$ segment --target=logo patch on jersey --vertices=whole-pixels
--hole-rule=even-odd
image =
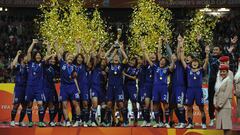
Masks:
[[[66,65],[63,65],[62,70],[66,70]]]

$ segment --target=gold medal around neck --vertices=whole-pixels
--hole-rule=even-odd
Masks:
[[[194,80],[196,80],[197,79],[194,75]]]

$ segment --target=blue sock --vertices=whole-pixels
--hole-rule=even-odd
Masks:
[[[30,123],[31,121],[32,123],[32,108],[27,108],[26,112],[27,110],[27,115]]]
[[[178,120],[178,122],[181,122],[180,117],[180,113],[178,108],[176,108],[175,111],[176,116]]]
[[[43,122],[44,114],[44,108],[45,107],[41,106],[38,108],[39,122]]]
[[[112,111],[112,110],[108,108],[107,110],[107,114],[106,121],[107,123],[111,123]]]
[[[55,109],[53,108],[54,109],[49,109],[50,121],[51,122],[55,121],[54,120],[55,114]]]
[[[61,122],[63,115],[63,110],[60,108],[58,108],[58,122]]]
[[[101,108],[101,122],[105,122],[105,118],[106,110],[105,108]]]
[[[11,121],[14,121],[17,113],[17,109],[13,109],[11,112]]]
[[[150,113],[149,109],[144,109],[144,111],[143,116],[145,121],[150,122]]]
[[[97,109],[96,108],[92,108],[91,115],[91,121],[94,122],[96,121],[96,115]]]
[[[188,117],[188,124],[192,124],[192,118],[190,117]]]
[[[179,122],[181,123],[185,123],[185,118],[184,114],[185,116],[185,111],[184,107],[177,108],[179,109],[179,118],[180,116]]]
[[[155,122],[158,123],[159,123],[159,111],[154,111]]]
[[[126,108],[122,108],[124,109],[121,109],[121,112],[123,116],[123,121],[124,123],[128,123],[128,110]]]
[[[160,108],[159,113],[160,122],[163,122],[163,110],[161,109]]]
[[[88,109],[84,108],[82,111],[82,117],[84,118],[82,118],[84,122],[88,122],[88,120],[89,114]]]
[[[138,109],[133,109],[134,116],[134,120],[137,121],[138,119]]]
[[[169,121],[170,110],[168,109],[166,109],[165,112],[165,123],[168,123]]]
[[[22,122],[24,118],[26,113],[26,109],[22,109],[20,115],[19,122]]]

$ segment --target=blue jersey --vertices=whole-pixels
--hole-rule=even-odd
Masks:
[[[108,82],[109,85],[123,85],[123,79],[122,72],[124,68],[122,64],[116,65],[110,64],[109,67]]]
[[[86,83],[87,82],[87,78],[85,77],[87,77],[86,73],[87,75],[86,69],[86,65],[85,64],[81,64],[81,65],[76,66],[77,78],[78,83],[80,84],[81,83]]]
[[[15,85],[18,86],[26,86],[27,82],[27,78],[28,74],[27,69],[27,65],[23,66],[19,64],[18,64],[14,70],[16,72]]]
[[[71,64],[67,64],[62,58],[60,61],[60,72],[61,84],[66,84],[66,85],[70,84],[74,84],[74,80],[72,74],[73,76],[73,74],[76,70],[76,69],[75,65]]]
[[[128,65],[125,70],[125,73],[131,76],[138,76],[139,70],[137,68],[133,67],[132,67]],[[135,84],[136,84],[136,80],[134,80],[126,76],[125,77],[125,83],[126,83],[130,84],[128,83]]]
[[[169,70],[169,68],[168,67],[162,68],[161,68],[158,66],[154,64],[153,66],[154,74],[154,85],[167,85]]]
[[[145,82],[146,77],[145,79],[146,75],[146,70],[145,66],[142,66],[138,68],[138,72],[139,70],[138,75],[138,84],[139,86],[143,86],[143,85]]]
[[[145,83],[147,83],[152,84],[153,82],[154,76],[153,72],[153,68],[149,65],[148,66],[147,64],[146,69],[145,75],[146,75],[145,79]]]
[[[55,89],[55,84],[54,80],[55,76],[55,69],[51,66],[53,65],[46,65],[44,69],[44,88]]]
[[[185,81],[186,79],[185,74],[185,70],[181,62],[182,61],[176,61],[175,65],[176,65],[174,70],[173,73],[172,85],[175,86],[184,86],[182,87],[186,86],[186,82]]]
[[[43,61],[39,63],[32,61],[31,60],[28,64],[28,69],[29,67],[28,74],[28,78],[27,85],[28,85],[36,87],[42,87],[43,85],[43,71],[44,63]]]
[[[92,74],[92,79],[91,77],[92,80],[91,81],[93,85],[99,85],[103,86],[105,83],[105,81],[103,80],[105,80],[103,75],[102,72],[102,68],[101,70],[100,65],[98,65],[93,69]]]
[[[201,88],[202,86],[202,82],[203,71],[202,67],[199,71],[193,72],[191,68],[189,67],[187,67],[187,75],[188,87],[191,88]]]

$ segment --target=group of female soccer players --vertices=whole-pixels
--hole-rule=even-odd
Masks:
[[[202,67],[198,59],[194,59],[185,61],[184,50],[184,39],[179,35],[177,50],[170,57],[162,55],[162,46],[166,41],[161,37],[159,41],[157,52],[148,53],[144,42],[140,42],[143,54],[143,56],[134,56],[128,57],[121,42],[117,45],[112,46],[106,53],[102,47],[95,53],[92,48],[88,54],[79,41],[76,42],[77,50],[76,56],[66,51],[56,43],[54,47],[55,53],[51,55],[50,46],[44,58],[39,51],[31,52],[38,41],[34,39],[25,57],[19,50],[11,66],[16,76],[16,83],[14,91],[14,106],[11,115],[11,126],[15,126],[15,117],[19,106],[22,106],[19,122],[19,126],[25,126],[23,120],[26,112],[29,120],[28,126],[32,127],[34,123],[32,121],[32,109],[33,101],[37,101],[39,118],[38,127],[45,127],[44,116],[48,107],[50,118],[49,126],[56,126],[55,117],[58,113],[58,122],[62,122],[62,126],[71,126],[75,127],[82,126],[129,126],[128,109],[128,101],[130,100],[132,104],[132,111],[134,115],[134,126],[138,126],[138,113],[141,112],[143,117],[142,127],[150,127],[153,123],[153,127],[165,127],[169,128],[173,126],[172,121],[172,113],[174,109],[179,123],[174,127],[179,128],[193,128],[193,103],[196,102],[200,109],[202,114],[202,128],[206,128],[206,119],[203,104],[202,82],[203,70],[207,68],[208,60],[205,61]],[[56,79],[58,72],[60,75],[60,94],[58,95],[55,88]],[[72,111],[72,116],[71,123],[68,114],[68,102],[70,102]],[[97,120],[97,110],[99,104],[101,107],[101,118]],[[210,48],[206,47],[206,59],[208,59],[209,49]],[[120,115],[119,120],[115,116],[116,110]],[[151,110],[153,113],[154,122],[151,122]],[[185,116],[185,106],[187,109],[187,122]],[[139,107],[136,106],[139,102]],[[64,119],[62,121],[62,114]]]

